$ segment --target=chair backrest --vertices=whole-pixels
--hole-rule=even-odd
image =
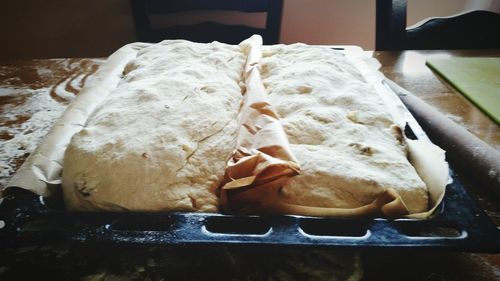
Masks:
[[[216,41],[233,44],[236,44],[254,34],[260,34],[263,38],[264,44],[275,44],[279,43],[279,38],[282,14],[283,0],[131,0],[132,7],[138,40],[145,42],[158,42],[165,39],[185,39],[197,42],[207,42]],[[247,13],[267,13],[265,28],[259,28],[238,24],[230,25],[212,22],[206,22],[190,25],[176,25],[159,29],[154,28],[151,23],[150,15],[170,15],[178,13],[198,11],[215,11],[213,10],[236,11]]]
[[[376,7],[376,50],[385,50],[422,49],[475,49],[500,48],[500,14],[488,11],[472,11],[449,17],[431,18],[414,27],[406,28],[407,0],[377,0]]]

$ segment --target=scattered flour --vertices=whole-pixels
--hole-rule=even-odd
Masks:
[[[45,60],[21,61],[17,64],[0,66],[0,125],[0,189],[4,187],[9,179],[41,141],[65,109],[76,97],[84,85],[92,76],[103,61],[102,59],[51,59]]]
[[[19,105],[5,105],[1,114],[2,121],[6,123],[10,122],[15,123],[10,126],[3,126],[0,132],[4,135],[12,136],[12,139],[0,139],[0,187],[4,187],[9,178],[24,160],[36,147],[41,141],[53,124],[66,108],[66,104],[61,104],[50,97],[49,93],[51,89],[49,88],[36,89],[36,90],[24,88],[3,88],[0,96],[22,96],[26,97],[25,102]]]

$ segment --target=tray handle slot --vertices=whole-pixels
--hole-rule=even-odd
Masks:
[[[413,140],[417,140],[418,138],[415,133],[411,127],[407,122],[404,128],[404,133],[407,138]]]
[[[414,224],[406,223],[398,223],[395,227],[400,233],[406,236],[416,238],[462,238],[465,236],[466,232],[457,227],[450,224],[443,224],[439,225],[429,224],[424,224],[412,223]]]
[[[264,235],[268,233],[271,229],[271,225],[265,219],[257,217],[211,217],[204,219],[206,220],[204,225],[206,230],[211,233],[224,234],[236,234],[259,235]]]
[[[333,220],[328,220],[324,221],[311,219],[313,220],[302,220],[299,224],[299,228],[306,234],[316,236],[323,236],[346,237],[365,237],[368,233],[368,224],[364,221]]]

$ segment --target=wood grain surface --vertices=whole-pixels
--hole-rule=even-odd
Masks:
[[[438,75],[425,65],[426,59],[434,57],[462,56],[467,57],[500,57],[500,50],[430,50],[408,51],[377,51],[369,53],[381,63],[381,70],[385,76],[424,100],[457,123],[497,150],[500,150],[500,127]],[[374,252],[364,254],[365,280],[491,280],[500,280],[500,255],[488,254],[413,251],[415,252],[387,253],[383,257],[380,253]],[[482,187],[464,171],[456,171],[469,192],[497,225],[500,226],[500,199]],[[383,268],[394,270],[392,274],[388,275],[384,272]]]

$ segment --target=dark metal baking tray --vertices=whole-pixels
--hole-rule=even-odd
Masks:
[[[47,199],[20,188],[10,188],[4,192],[4,198],[0,206],[0,218],[5,224],[0,230],[0,249],[25,246],[61,243],[88,243],[143,245],[198,245],[202,244],[295,246],[338,247],[362,249],[373,248],[398,249],[407,248],[427,248],[447,250],[496,253],[500,251],[500,232],[485,213],[469,195],[455,173],[449,169],[453,182],[446,187],[445,197],[436,211],[430,218],[424,220],[372,218],[356,219],[307,217],[286,215],[282,216],[241,216],[207,213],[178,212],[174,213],[91,212],[70,212],[65,210],[61,198]],[[422,129],[410,114],[405,131],[406,136],[413,139],[427,137]]]
[[[68,212],[62,208],[50,206],[44,198],[25,190],[13,188],[9,189],[0,207],[0,218],[5,224],[0,231],[0,248],[5,248],[68,242],[152,245],[199,244],[275,245],[284,246],[323,246],[369,248],[436,248],[452,250],[479,252],[498,252],[500,248],[499,232],[496,227],[466,192],[456,175],[452,174],[454,182],[447,186],[446,196],[435,214],[427,220],[370,218],[360,219],[323,218],[292,216],[240,216],[206,213],[140,213]]]

